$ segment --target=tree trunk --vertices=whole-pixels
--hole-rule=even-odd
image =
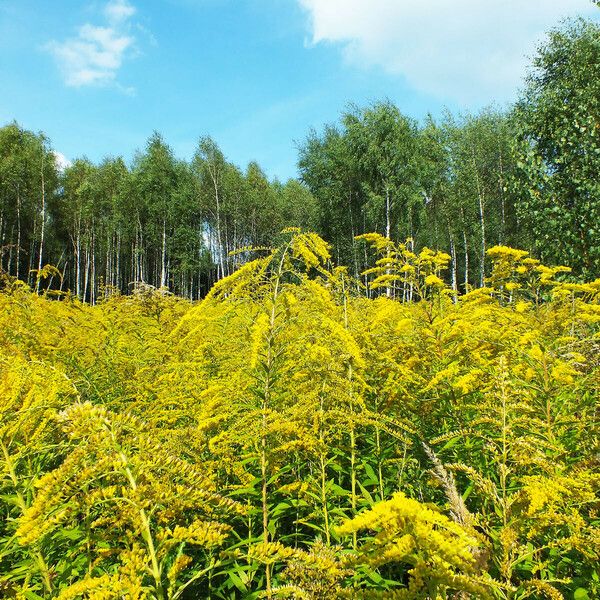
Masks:
[[[144,247],[142,227],[140,219],[138,214],[138,227],[139,239],[137,251],[138,276],[137,281],[142,282],[144,281],[144,264],[143,260],[144,256]]]
[[[386,185],[386,238],[390,241],[391,229],[390,206],[390,198],[389,189]],[[392,291],[391,287],[388,282],[386,286],[386,295],[388,298],[392,296]],[[386,274],[389,275],[391,270],[386,269]],[[389,245],[388,247],[387,257],[389,260]]]
[[[453,294],[453,302],[456,303],[457,301],[458,288],[457,279],[457,262],[456,249],[453,237],[450,234],[450,242],[451,264],[451,283]]]
[[[112,237],[110,231],[107,231],[106,240],[105,261],[104,284],[104,297],[106,298],[108,294],[108,287],[112,285]]]
[[[485,262],[486,248],[485,227],[484,210],[483,199],[481,195],[479,197],[480,225],[481,237],[480,277],[480,287],[483,287],[485,282]]]
[[[386,187],[386,236],[389,240],[390,239],[391,231],[391,227],[390,206],[390,198],[389,189],[390,188]]]
[[[352,250],[354,266],[354,277],[358,282],[359,276],[359,270],[357,253],[356,246],[356,239],[355,241],[356,234],[354,224],[352,205],[352,192],[350,189],[349,194],[349,210],[351,230],[351,236]]]
[[[21,186],[17,185],[17,232],[16,255],[16,278],[19,279],[20,269],[20,257],[21,235],[21,206],[20,187]]]
[[[466,294],[469,290],[469,254],[467,237],[465,229],[463,232],[464,256],[464,266],[465,270],[464,275],[464,290]]]
[[[84,274],[83,297],[83,302],[86,303],[87,298],[88,282],[89,284],[90,259],[89,261],[90,256],[89,241],[85,250],[85,259]]]
[[[498,242],[500,245],[503,244],[506,236],[506,204],[504,187],[505,187],[504,173],[503,166],[502,154],[500,151],[499,158],[499,174],[500,172],[499,182],[501,201],[501,226],[498,238]]]
[[[43,254],[45,230],[46,210],[46,197],[45,188],[44,165],[44,159],[43,148],[42,150],[41,175],[41,222],[40,239],[39,252],[38,269],[36,290],[39,294],[41,279],[40,275],[43,265]]]
[[[414,287],[413,283],[409,283],[409,301],[411,302],[413,301],[414,291]],[[414,253],[414,240],[411,236],[409,251]]]
[[[116,256],[115,254],[116,261],[115,280],[115,284],[119,290],[121,289],[120,274],[121,244],[121,238],[118,232],[117,233]]]
[[[130,270],[131,278],[135,283],[138,279],[137,268],[138,267],[137,256],[137,231],[136,233],[135,241],[132,241],[131,258],[131,266]]]
[[[96,235],[92,234],[91,260],[91,269],[90,292],[90,303],[94,306],[96,299],[96,264],[95,241],[95,236]]]
[[[214,189],[216,208],[216,224],[217,242],[219,258],[220,274],[220,278],[225,277],[225,271],[223,255],[223,250],[221,230],[220,198],[219,194],[218,183],[217,168],[216,166],[212,169],[209,167]]]
[[[484,206],[485,202],[484,193],[481,184],[476,164],[474,150],[473,151],[473,166],[475,178],[478,198],[479,216],[480,223],[481,243],[480,270],[480,276],[479,281],[480,287],[484,287],[485,273],[485,263],[486,241],[485,223]]]
[[[79,299],[81,299],[81,235],[79,225],[78,227],[76,243],[76,294]]]
[[[4,216],[4,212],[3,209],[0,213],[0,269],[4,263],[4,252],[5,240],[4,225],[5,221]],[[14,226],[12,231],[11,229],[11,235],[8,243],[12,245],[13,236],[14,230]],[[9,262],[12,256],[12,246],[9,249]],[[8,271],[10,275],[10,268],[7,268],[7,273]]]
[[[161,264],[160,289],[166,286],[167,277],[166,254],[166,220],[163,219],[162,247],[161,256]]]

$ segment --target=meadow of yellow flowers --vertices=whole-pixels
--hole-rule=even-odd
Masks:
[[[600,281],[567,284],[562,268],[545,267],[518,250],[497,246],[488,252],[493,267],[486,287],[458,297],[442,280],[449,256],[426,249],[417,254],[376,234],[361,237],[380,258],[369,272],[371,294],[343,268],[332,268],[327,244],[314,234],[290,230],[280,248],[258,251],[257,258],[217,284],[203,301],[195,304],[143,286],[128,298],[109,293],[97,306],[86,306],[74,298],[35,294],[21,282],[3,278],[0,307],[0,596],[19,599],[262,598],[336,599],[562,598],[582,600],[600,597],[600,457],[598,392],[600,387]]]

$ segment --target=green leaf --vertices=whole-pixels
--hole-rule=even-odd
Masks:
[[[369,483],[377,483],[378,479],[377,475],[371,465],[367,463],[363,463],[364,468],[365,472],[369,478]]]
[[[232,581],[236,588],[240,590],[242,592],[246,592],[249,590],[248,589],[241,579],[235,572],[229,570],[228,575],[229,579]]]

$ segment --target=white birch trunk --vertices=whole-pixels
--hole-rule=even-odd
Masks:
[[[41,178],[41,191],[42,195],[41,200],[41,219],[40,242],[39,248],[38,271],[36,291],[39,293],[41,280],[40,273],[43,266],[43,254],[45,230],[46,210],[45,178],[44,177],[44,155],[42,149]]]

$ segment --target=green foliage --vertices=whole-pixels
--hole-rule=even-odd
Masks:
[[[514,168],[514,160],[510,150],[511,124],[503,113],[488,109],[477,115],[464,115],[458,118],[447,115],[438,123],[429,117],[421,127],[403,115],[391,103],[376,103],[371,106],[342,114],[340,127],[327,126],[321,135],[312,132],[300,150],[299,168],[301,176],[319,202],[320,214],[320,231],[332,242],[338,253],[338,259],[352,267],[355,278],[369,263],[354,241],[356,235],[375,231],[397,243],[410,238],[410,250],[432,247],[443,249],[450,255],[452,287],[458,290],[459,280],[466,286],[483,284],[486,248],[493,243],[516,243],[518,229],[514,212],[514,197],[506,186]]]
[[[600,28],[596,22],[575,21],[550,33],[546,42],[538,50],[523,98],[515,107],[513,118],[518,132],[515,150],[518,169],[514,182],[519,197],[518,210],[532,236],[532,244],[542,260],[570,264],[576,273],[588,276],[597,273],[600,259],[600,230],[600,189],[597,176],[600,165],[600,104]]]
[[[26,280],[31,270],[48,261],[44,255],[44,240],[42,234],[48,224],[49,208],[55,207],[58,181],[56,158],[50,147],[48,139],[42,134],[37,134],[23,129],[14,121],[0,129],[0,271],[5,270],[9,275]]]

